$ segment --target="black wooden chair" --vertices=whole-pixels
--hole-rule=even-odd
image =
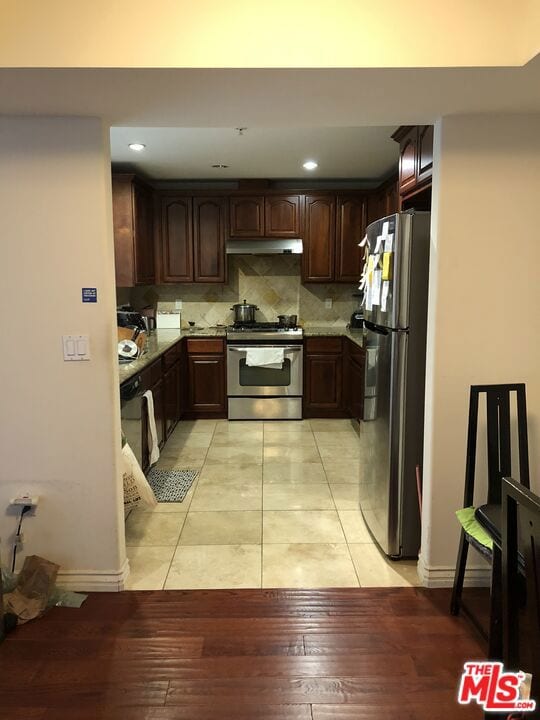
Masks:
[[[503,661],[506,669],[516,671],[521,670],[532,674],[531,696],[540,704],[540,498],[512,479],[504,479],[502,487],[502,558],[503,614]],[[533,714],[527,713],[527,717],[536,718],[540,717],[540,706]]]
[[[464,498],[464,507],[473,506],[474,497],[479,399],[481,394],[486,396],[488,481],[487,502],[476,509],[475,515],[476,519],[493,540],[493,548],[491,552],[462,529],[451,601],[451,613],[457,616],[462,608],[485,637],[485,632],[462,601],[462,595],[469,543],[490,560],[492,566],[490,600],[489,655],[491,659],[498,660],[502,659],[502,602],[501,591],[502,583],[501,570],[502,524],[501,519],[502,485],[503,478],[512,475],[511,430],[510,413],[511,399],[515,393],[517,404],[519,479],[524,487],[529,488],[528,444],[525,384],[471,386],[470,393]]]

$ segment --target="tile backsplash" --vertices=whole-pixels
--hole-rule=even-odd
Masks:
[[[358,289],[356,284],[312,284],[305,286],[300,283],[301,256],[229,256],[228,283],[224,285],[196,284],[160,285],[134,288],[128,291],[119,288],[117,298],[119,303],[131,302],[135,310],[150,305],[162,310],[174,310],[176,300],[182,300],[182,325],[187,326],[187,321],[193,321],[199,326],[205,327],[231,323],[233,319],[232,304],[245,300],[258,306],[257,319],[261,321],[275,321],[278,314],[297,314],[300,322],[305,326],[346,324],[356,306],[356,299],[351,296]],[[332,301],[332,308],[325,308],[325,302],[329,297]]]

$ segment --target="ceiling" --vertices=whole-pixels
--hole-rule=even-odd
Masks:
[[[388,175],[397,164],[399,146],[390,138],[395,126],[377,127],[316,127],[246,128],[241,134],[234,128],[149,128],[111,127],[111,156],[114,163],[127,163],[153,179],[211,179],[220,180],[237,178],[304,179],[379,179]],[[314,171],[307,171],[301,165],[308,159],[316,160],[319,167]],[[144,143],[147,147],[141,152],[135,152],[127,146],[134,142]],[[211,168],[215,164],[226,164],[228,168]]]

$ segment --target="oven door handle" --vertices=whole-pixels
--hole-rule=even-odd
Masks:
[[[283,349],[285,353],[294,352],[299,352],[302,350],[302,346],[284,346]],[[240,352],[243,353],[247,352],[248,348],[242,347],[243,348],[232,346],[228,346],[228,351]],[[263,346],[266,347],[272,347],[272,348],[276,347],[281,348],[281,346]],[[256,347],[261,347],[260,345]]]

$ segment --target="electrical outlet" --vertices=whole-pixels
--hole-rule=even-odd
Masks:
[[[23,495],[10,499],[10,506],[18,506],[22,507],[26,506],[37,507],[39,500],[39,496],[30,496]]]
[[[175,302],[175,309],[178,310],[182,310],[182,300],[178,299]]]
[[[332,298],[326,298],[325,301],[325,308],[327,309],[331,309],[333,305],[333,301]]]

